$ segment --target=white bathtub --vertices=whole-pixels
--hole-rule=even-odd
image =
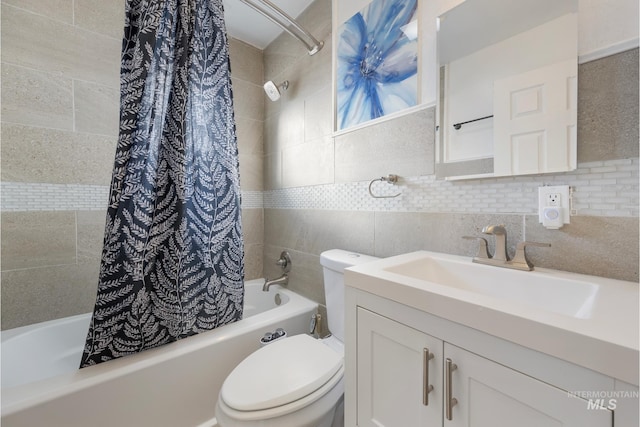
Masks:
[[[99,427],[103,426],[134,427],[202,427],[215,425],[215,405],[222,382],[234,367],[245,357],[259,347],[259,338],[266,332],[282,327],[290,334],[306,333],[311,315],[318,309],[316,303],[279,286],[273,286],[268,293],[261,291],[263,280],[257,279],[245,283],[245,316],[241,321],[167,345],[130,356],[78,370],[79,361],[86,336],[90,315],[81,315],[2,332],[2,410],[1,423],[3,427],[34,426],[44,425],[52,427]]]

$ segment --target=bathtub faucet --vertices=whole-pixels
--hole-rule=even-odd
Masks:
[[[265,282],[263,286],[263,291],[268,292],[271,285],[277,285],[275,284],[286,286],[288,283],[288,274],[284,273],[282,276],[276,279],[268,280],[270,279],[265,279]]]
[[[276,279],[268,280],[270,279],[265,279],[265,282],[263,286],[263,291],[268,292],[270,286],[276,284],[286,286],[288,283],[288,273],[290,272],[292,263],[290,256],[287,251],[282,251],[280,257],[276,262],[276,265],[280,266],[283,272],[282,276]]]

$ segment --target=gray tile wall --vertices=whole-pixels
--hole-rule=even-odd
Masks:
[[[238,40],[232,39],[230,43],[230,51],[232,82],[234,98],[234,106],[239,154],[241,188],[243,192],[243,207],[245,204],[245,193],[261,194],[263,190],[263,136],[264,114],[263,101],[264,93],[262,88],[263,80],[263,51]],[[262,277],[263,245],[264,239],[263,216],[262,202],[250,204],[250,208],[242,208],[242,219],[245,249],[245,276],[246,280]]]
[[[535,265],[638,282],[638,49],[580,66],[579,144],[580,170],[565,174],[458,182],[436,181],[434,175],[434,109],[426,109],[352,132],[331,136],[331,0],[317,0],[299,20],[313,29],[312,33],[327,43],[319,55],[309,57],[289,36],[282,35],[264,51],[265,79],[279,82],[289,80],[292,88],[278,103],[265,103],[265,275],[271,278],[279,274],[275,261],[281,250],[290,250],[293,263],[290,287],[322,303],[324,299],[319,254],[326,249],[339,248],[385,257],[421,249],[471,256],[475,247],[460,236],[479,234],[483,225],[504,223],[509,231],[509,247],[512,254],[517,242],[525,239],[552,243],[552,248],[532,248],[530,255]],[[578,215],[571,218],[571,224],[556,231],[545,230],[538,222],[536,212],[537,186],[548,183],[573,185]],[[397,199],[370,200],[366,190],[369,180],[391,173],[401,175],[403,196]]]
[[[64,189],[66,185],[109,186],[118,131],[119,61],[124,14],[124,0],[105,2],[93,0],[2,0],[2,116],[1,179],[3,183],[27,183],[37,187],[54,184]],[[49,210],[8,212],[3,208],[1,230],[2,236],[2,311],[1,322],[4,329],[90,311],[94,304],[106,208],[106,199],[98,210],[61,210],[53,204]]]
[[[118,131],[120,54],[125,0],[2,0],[2,113],[1,180],[3,184],[1,278],[1,328],[5,329],[90,311],[94,303],[102,245],[107,197]],[[232,39],[230,44],[243,195],[261,195],[263,188],[263,117],[262,90],[263,66],[262,51]],[[243,209],[246,273],[248,279],[262,276],[263,244],[263,216],[261,196],[258,204],[250,199],[249,209]],[[42,199],[52,200],[43,207]]]

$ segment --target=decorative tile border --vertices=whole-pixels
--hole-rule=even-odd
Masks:
[[[109,192],[109,186],[70,184],[53,184],[10,182],[1,182],[1,211],[41,211],[64,210],[102,210],[106,209]]]
[[[244,209],[263,209],[263,191],[241,191],[241,207]]]
[[[5,212],[14,211],[41,211],[64,210],[106,210],[109,193],[109,186],[70,184],[53,184],[10,182],[2,182],[0,187],[1,195],[1,211]],[[263,208],[263,193],[259,191],[242,191],[241,196],[243,208],[252,209]]]
[[[377,182],[372,186],[376,194],[390,195],[400,191],[402,195],[396,198],[374,199],[368,193],[369,182],[357,182],[285,189],[266,191],[264,195],[264,207],[274,209],[302,209],[370,211],[507,213],[536,214],[538,205],[538,187],[544,185],[570,185],[573,190],[572,201],[574,215],[639,217],[639,180],[638,176],[639,162],[637,158],[585,163],[580,164],[576,171],[551,175],[499,178],[463,181],[437,181],[434,176],[401,177],[398,185],[392,186],[387,183]]]
[[[540,176],[511,177],[463,181],[437,181],[434,176],[401,177],[397,186],[382,182],[374,183],[373,189],[377,194],[386,195],[402,192],[398,198],[374,199],[368,193],[369,182],[356,182],[302,187],[265,191],[242,191],[242,208],[247,209],[299,209],[364,211],[504,213],[533,214],[537,212],[537,187],[544,185],[569,185],[573,188],[572,205],[575,215],[639,217],[639,160],[636,158],[586,163],[582,163],[576,171],[566,173]],[[105,209],[109,187],[103,186],[3,182],[1,186],[1,211],[98,210]]]

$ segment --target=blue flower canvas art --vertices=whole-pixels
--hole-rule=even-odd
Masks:
[[[337,63],[336,81],[337,101],[337,128],[343,129],[417,105],[418,80],[417,73],[418,58],[417,27],[417,0],[375,0],[347,21],[339,29],[336,53]]]

